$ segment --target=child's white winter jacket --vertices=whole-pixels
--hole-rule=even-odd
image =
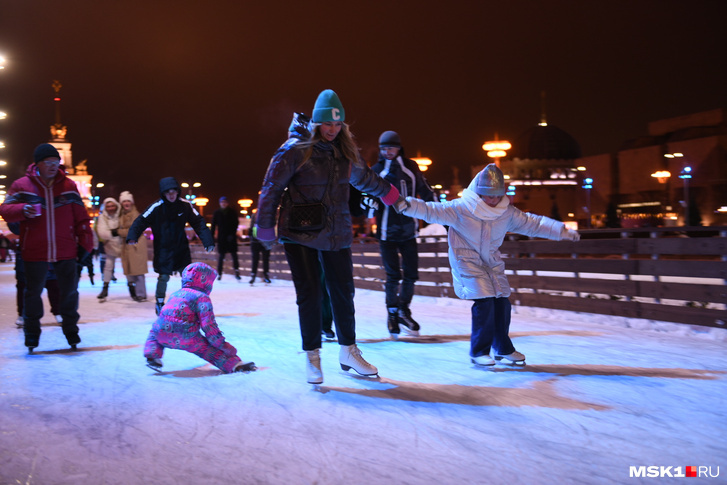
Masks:
[[[469,187],[465,189],[461,198],[450,201],[439,202],[425,202],[408,196],[407,201],[412,205],[403,212],[408,216],[418,218],[430,223],[436,223],[448,226],[449,257],[453,278],[454,291],[460,299],[475,299],[491,297],[508,297],[512,292],[505,273],[505,266],[499,250],[507,232],[556,240],[562,239],[563,223],[547,217],[524,212],[510,205],[508,196],[504,196],[496,207],[489,207],[474,191],[475,177]]]

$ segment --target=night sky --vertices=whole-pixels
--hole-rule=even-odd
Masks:
[[[429,156],[435,163],[426,175],[431,183],[451,184],[453,165],[458,167],[466,186],[471,166],[487,159],[480,145],[495,136],[512,141],[540,120],[541,91],[546,91],[547,121],[571,134],[581,144],[583,156],[614,152],[626,140],[647,134],[647,122],[727,106],[727,3],[723,0],[648,0],[446,1],[278,2],[158,0],[90,1],[0,0],[0,54],[7,58],[7,67],[0,72],[0,108],[9,118],[0,122],[0,138],[7,146],[0,158],[9,161],[3,171],[11,181],[23,174],[36,144],[50,140],[49,126],[55,121],[53,80],[61,80],[62,123],[67,126],[75,163],[85,159],[95,182],[105,182],[108,191],[102,197],[132,190],[140,210],[157,198],[159,178],[172,175],[180,181],[202,182],[200,194],[210,198],[214,210],[218,196],[256,199],[270,156],[284,140],[293,111],[311,112],[317,93],[329,87],[339,94],[366,161],[375,162],[378,135],[385,130],[399,131],[408,156]]]

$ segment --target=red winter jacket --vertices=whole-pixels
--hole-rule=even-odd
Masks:
[[[42,261],[53,262],[77,258],[79,244],[90,253],[93,248],[93,239],[89,216],[74,181],[67,177],[63,165],[59,170],[50,188],[43,183],[36,169],[36,164],[31,164],[28,169],[25,176],[12,183],[4,202],[0,207],[0,215],[7,223],[20,222],[20,247],[24,261]],[[27,219],[23,213],[25,204],[38,204],[42,205],[41,216]]]

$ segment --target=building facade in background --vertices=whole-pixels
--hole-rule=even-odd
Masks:
[[[580,228],[676,226],[684,225],[688,213],[690,225],[727,225],[727,109],[716,109],[708,111],[649,123],[647,135],[625,141],[615,153],[583,157],[578,142],[565,131],[542,120],[515,140],[511,152],[501,160],[501,167],[511,186],[510,195],[514,204],[524,210],[545,214]],[[472,168],[473,175],[482,169],[481,165]]]

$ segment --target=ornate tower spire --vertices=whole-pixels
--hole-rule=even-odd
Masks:
[[[541,114],[540,119],[539,126],[547,126],[546,107],[546,93],[543,89],[541,92]]]
[[[62,86],[59,80],[54,80],[52,87],[55,92],[54,103],[55,101],[55,124],[50,127],[50,131],[52,136],[52,141],[59,142],[64,142],[66,137],[67,127],[61,123],[60,106],[60,97],[59,93]]]

